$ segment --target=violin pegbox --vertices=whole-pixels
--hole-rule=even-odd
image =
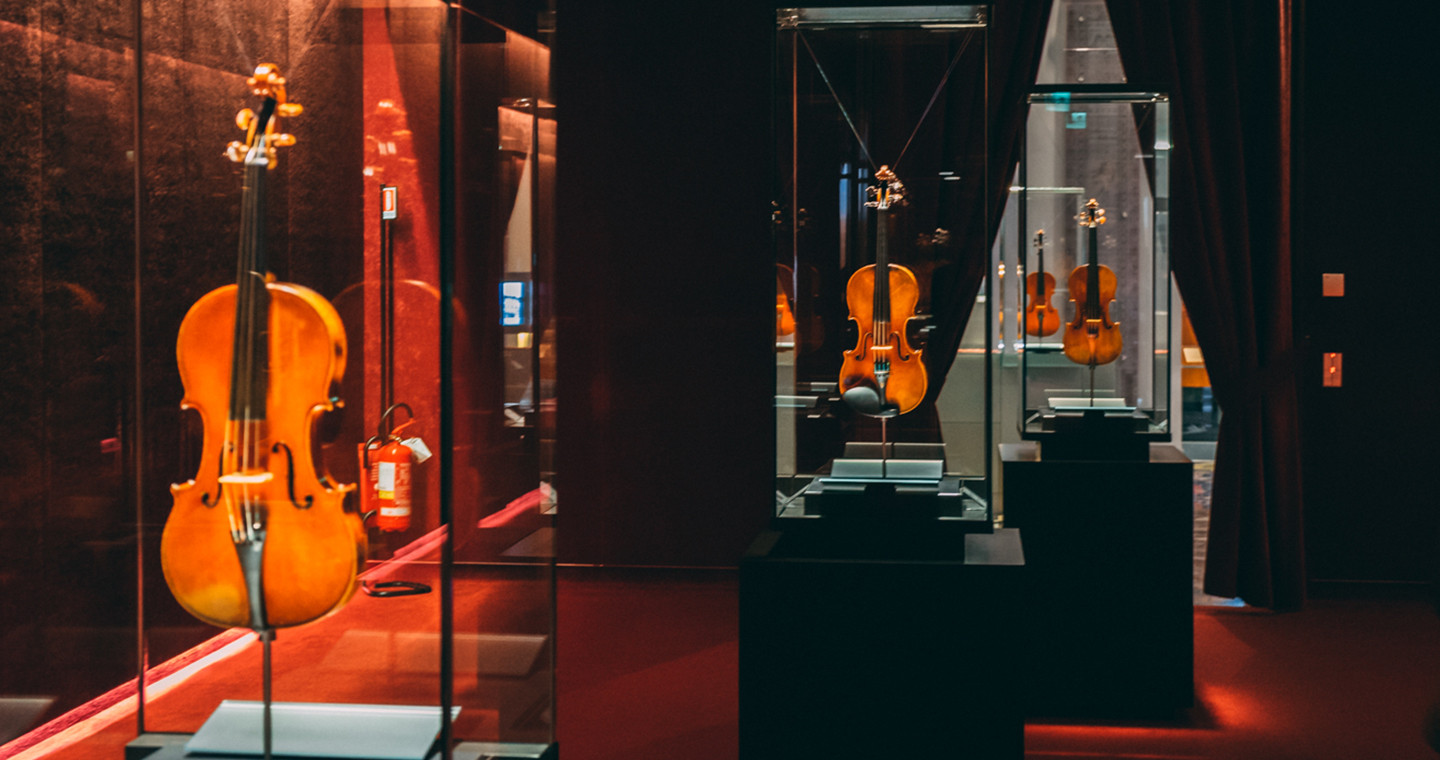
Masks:
[[[1042,229],[1037,229],[1033,242],[1034,247],[1038,250],[1043,248],[1045,243],[1044,242],[1045,231]]]
[[[1088,227],[1093,228],[1106,223],[1105,210],[1099,207],[1096,199],[1091,198],[1086,204],[1079,214],[1075,217],[1081,227]]]
[[[904,200],[904,186],[898,179],[897,175],[886,165],[882,165],[875,175],[880,184],[874,185],[867,188],[870,199],[864,204],[868,207],[886,210]]]
[[[276,148],[293,145],[296,141],[293,135],[279,131],[279,117],[291,117],[299,115],[304,109],[300,104],[288,100],[286,89],[287,80],[282,76],[277,65],[270,63],[261,63],[246,81],[253,94],[263,99],[260,114],[247,107],[238,112],[235,119],[237,127],[246,132],[245,142],[233,141],[227,146],[226,155],[234,162],[243,163],[259,143],[264,149],[267,161],[267,168],[272,169],[276,166]]]

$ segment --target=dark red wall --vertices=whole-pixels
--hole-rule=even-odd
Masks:
[[[581,0],[558,3],[555,69],[559,109],[557,310],[559,314],[558,523],[561,562],[708,565],[732,565],[771,512],[774,459],[772,294],[768,206],[771,195],[770,70],[774,10],[754,1],[710,4]]]

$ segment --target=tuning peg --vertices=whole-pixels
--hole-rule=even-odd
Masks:
[[[303,110],[302,104],[292,102],[285,102],[277,105],[277,112],[280,116],[287,117],[293,117],[299,115]]]
[[[245,144],[238,141],[231,141],[226,148],[225,154],[232,162],[241,163],[245,160],[245,156],[248,150]]]

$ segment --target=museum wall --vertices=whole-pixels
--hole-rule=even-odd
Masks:
[[[1297,65],[1294,278],[1303,435],[1304,496],[1309,575],[1314,580],[1429,581],[1440,560],[1440,503],[1433,480],[1440,400],[1430,384],[1440,377],[1440,359],[1430,327],[1425,294],[1440,278],[1440,256],[1433,227],[1435,180],[1440,169],[1432,120],[1433,36],[1440,14],[1434,6],[1370,7],[1359,13],[1341,12],[1331,3],[1303,3],[1299,26],[1303,36]],[[1323,352],[1343,352],[1343,387],[1320,386]],[[1321,273],[1345,273],[1345,296],[1321,297]]]
[[[773,9],[762,2],[691,3],[578,0],[557,6],[556,89],[562,108],[558,165],[559,452],[562,504],[558,521],[560,562],[732,566],[769,515],[774,500],[773,331],[773,265],[768,221],[771,196],[770,77]]]

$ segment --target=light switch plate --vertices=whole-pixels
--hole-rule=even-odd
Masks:
[[[1324,370],[1323,385],[1326,387],[1341,387],[1342,383],[1342,354],[1338,352],[1328,352],[1324,354]]]

